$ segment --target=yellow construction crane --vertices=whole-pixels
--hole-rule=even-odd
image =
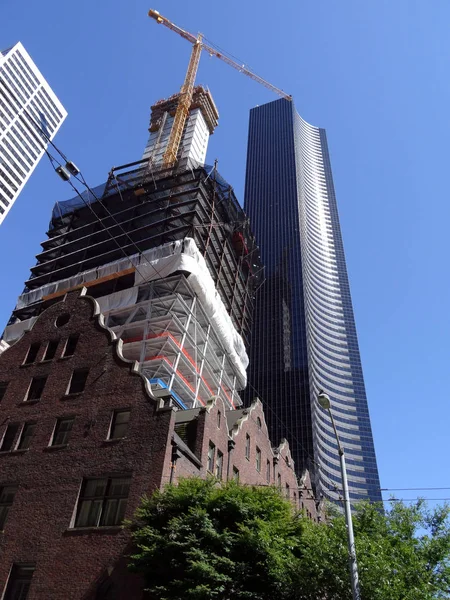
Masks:
[[[250,77],[267,88],[284,98],[288,100],[292,100],[292,96],[288,95],[282,90],[274,86],[248,69],[204,42],[202,34],[194,35],[182,29],[161,15],[155,10],[151,9],[148,14],[151,18],[155,19],[158,23],[164,25],[188,41],[193,44],[191,55],[184,82],[180,91],[180,99],[175,114],[166,150],[163,157],[163,166],[170,166],[176,162],[179,147],[191,104],[192,102],[195,80],[202,50],[222,60],[240,72]]]

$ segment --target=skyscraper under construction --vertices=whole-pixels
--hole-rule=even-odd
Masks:
[[[222,395],[231,409],[242,403],[237,392],[245,387],[248,361],[245,342],[249,335],[253,298],[253,288],[261,274],[258,250],[242,210],[231,187],[220,175],[215,167],[204,165],[208,139],[217,124],[218,113],[209,91],[201,86],[194,89],[193,99],[178,151],[178,161],[167,168],[162,162],[179,94],[152,106],[149,140],[142,160],[112,169],[105,184],[85,191],[71,200],[57,203],[54,208],[47,239],[42,244],[42,248],[3,337],[4,342],[11,343],[30,327],[41,312],[69,291],[84,285],[98,302],[107,324],[123,342],[125,357],[139,361],[155,395],[169,395],[181,409],[204,405],[212,395]]]
[[[337,501],[342,488],[338,454],[334,432],[325,412],[317,404],[318,391],[323,390],[331,397],[333,412],[340,438],[346,452],[351,501],[366,499],[381,501],[380,486],[351,299],[325,131],[310,125],[299,116],[292,101],[281,99],[251,110],[250,119],[245,197],[245,208],[261,249],[261,257],[266,269],[266,279],[257,294],[251,346],[249,377],[251,396],[257,392],[270,408],[267,412],[272,438],[286,437],[291,445],[297,467],[308,464],[314,472],[317,486],[326,497]]]

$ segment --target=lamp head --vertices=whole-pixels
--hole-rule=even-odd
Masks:
[[[325,394],[323,390],[321,390],[317,396],[317,400],[320,406],[325,409],[329,410],[331,406],[331,402],[329,396]]]

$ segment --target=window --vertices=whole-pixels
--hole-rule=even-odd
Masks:
[[[110,432],[109,439],[119,439],[127,437],[130,415],[130,410],[128,409],[126,410],[120,410],[114,411],[111,426]]]
[[[13,444],[17,433],[19,429],[19,423],[10,423],[7,427],[5,432],[3,438],[0,448],[0,451],[9,451],[13,448]]]
[[[30,588],[35,566],[31,564],[26,565],[22,564],[14,564],[12,568],[7,587],[4,598],[4,600],[27,600],[28,594]]]
[[[12,505],[16,491],[17,491],[17,486],[13,485],[6,486],[0,487],[0,530],[3,530],[8,516],[9,510]]]
[[[73,372],[70,383],[68,388],[67,395],[79,393],[83,392],[89,372],[89,369],[86,368],[82,369],[75,369]]]
[[[246,440],[245,453],[245,457],[248,459],[246,460],[250,460],[250,438],[249,434],[246,434]]]
[[[270,460],[267,460],[266,467],[266,475],[267,483],[270,483],[271,479],[271,467]]]
[[[262,422],[260,417],[257,417],[257,423],[258,429],[261,429],[262,425]]]
[[[237,482],[239,482],[239,469],[234,466],[233,467],[233,480]]]
[[[281,474],[278,474],[277,480],[278,484],[278,486],[281,490]]]
[[[217,453],[216,467],[215,470],[215,475],[218,479],[222,479],[223,467],[223,453],[219,451]]]
[[[75,418],[73,417],[66,417],[57,419],[51,445],[54,446],[67,445],[70,434]]]
[[[46,383],[47,377],[33,377],[28,392],[25,398],[25,401],[38,400],[40,399]]]
[[[128,475],[123,477],[116,477],[96,479],[86,479],[83,481],[75,523],[75,527],[85,527],[116,526],[121,524],[124,518],[131,479]]]
[[[69,356],[73,356],[78,342],[79,336],[78,334],[73,334],[75,335],[70,335],[66,343],[62,356],[65,357]]]
[[[25,359],[24,364],[30,364],[35,362],[38,353],[40,348],[40,343],[38,342],[30,345],[28,352]]]
[[[286,483],[286,498],[290,498],[290,488],[289,484]]]
[[[221,422],[221,411],[218,411],[217,416],[217,426],[220,430]]]
[[[58,340],[54,340],[48,342],[46,350],[42,361],[51,360],[55,357],[59,341]]]
[[[1,402],[6,392],[8,385],[9,382],[0,382],[0,402]]]
[[[24,424],[18,444],[17,449],[22,450],[29,449],[31,440],[34,434],[35,426],[35,422],[29,422]]]
[[[256,448],[256,469],[259,473],[261,470],[261,451],[257,446]]]
[[[207,468],[212,474],[214,467],[215,446],[212,442],[211,442],[209,442],[208,454],[207,459]]]

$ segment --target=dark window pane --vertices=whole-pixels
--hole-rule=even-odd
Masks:
[[[0,402],[1,402],[6,392],[7,388],[9,382],[0,382]]]
[[[207,467],[208,471],[213,472],[214,464],[215,449],[215,445],[211,442],[209,444],[207,460]]]
[[[44,361],[53,359],[55,357],[58,345],[58,340],[53,340],[48,343],[43,359]]]
[[[3,600],[26,600],[31,584],[32,577],[35,569],[34,565],[14,565],[11,571],[6,592]]]
[[[215,471],[215,475],[218,479],[222,479],[223,465],[223,453],[220,451],[218,451],[217,454],[216,467]]]
[[[71,356],[74,354],[77,344],[79,338],[79,334],[75,334],[68,337],[65,348],[63,354],[64,358],[66,356]]]
[[[19,423],[12,423],[8,425],[3,438],[2,443],[0,447],[0,451],[9,451],[12,449],[15,438],[17,433],[19,429]]]
[[[93,479],[89,479],[84,481],[79,501],[75,527],[91,527],[120,525],[124,518],[131,479],[130,477],[111,477],[113,478]]]
[[[245,456],[249,461],[250,457],[250,437],[247,433],[246,435],[246,441],[245,452]]]
[[[34,377],[31,382],[30,389],[29,387],[28,393],[25,399],[26,401],[35,400],[39,400],[44,389],[47,377]]]
[[[89,371],[89,369],[75,369],[72,376],[68,392],[68,394],[73,394],[82,392],[84,390]]]
[[[36,358],[40,348],[40,343],[34,343],[32,344],[31,344],[24,362],[24,364],[30,364],[34,362]]]
[[[6,522],[9,511],[14,499],[15,494],[17,490],[17,486],[11,486],[4,486],[0,488],[0,530],[3,530]]]
[[[29,449],[31,440],[34,434],[35,426],[34,421],[29,423],[25,423],[20,438],[18,449]]]
[[[128,428],[130,416],[130,410],[122,410],[114,412],[113,419],[111,427],[110,439],[118,439],[126,437],[128,432]]]
[[[53,438],[52,443],[53,446],[58,445],[63,445],[67,444],[74,421],[74,417],[64,418],[58,419],[56,424]]]

